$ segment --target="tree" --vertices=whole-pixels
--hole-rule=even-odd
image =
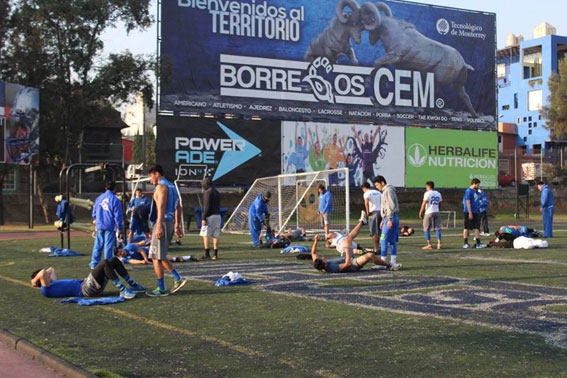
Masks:
[[[40,163],[44,168],[52,167],[55,172],[63,165],[76,160],[77,154],[76,144],[81,130],[85,125],[95,124],[101,109],[131,100],[137,92],[142,91],[146,103],[152,103],[153,88],[150,72],[155,66],[154,57],[135,56],[129,52],[111,55],[106,61],[100,56],[104,45],[101,36],[104,31],[120,22],[124,23],[128,31],[148,28],[154,22],[148,10],[151,0],[15,0],[9,19],[9,28],[1,50],[0,74],[4,80],[40,88],[41,104],[40,117]]]
[[[7,81],[40,88],[40,161],[39,180],[44,183],[54,182],[61,166],[74,162],[78,157],[77,141],[83,126],[95,125],[102,110],[133,99],[137,92],[142,92],[146,103],[151,104],[153,89],[150,73],[155,67],[155,57],[136,56],[128,52],[112,55],[107,59],[101,56],[104,45],[101,38],[104,31],[123,22],[127,30],[146,29],[152,25],[153,19],[149,12],[150,0],[14,0],[10,2],[0,0],[0,32],[0,79]],[[11,3],[10,9],[5,3]],[[9,15],[4,18],[2,12]]]
[[[567,138],[567,59],[560,60],[558,66],[559,73],[553,72],[550,77],[548,83],[550,94],[547,100],[547,105],[543,107],[540,113],[545,120],[546,118],[546,123],[544,127],[550,131],[550,136],[552,140],[559,140]]]
[[[152,130],[146,130],[146,165],[155,164],[157,160],[156,157],[156,153],[155,149],[156,145],[156,139],[154,134]],[[141,134],[137,133],[134,139],[133,151],[132,164],[139,164],[143,162],[143,148],[142,150],[143,143],[143,139]]]

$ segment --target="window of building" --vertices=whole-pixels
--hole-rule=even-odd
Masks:
[[[16,191],[17,187],[17,178],[16,171],[15,167],[10,169],[9,168],[6,174],[5,173],[2,189],[4,191]]]
[[[528,135],[532,135],[532,131],[531,128],[528,132]]]
[[[501,135],[498,135],[498,143],[501,144],[502,143],[502,139]]]
[[[517,120],[517,124],[520,124],[521,122],[521,117],[518,117]]]
[[[537,127],[537,122],[534,122],[533,125],[533,127]]]
[[[528,121],[532,122],[530,121],[532,121],[532,117],[530,115],[528,118]]]
[[[527,117],[523,117],[523,122],[527,122]]]
[[[567,57],[567,45],[565,44],[558,44],[557,47],[557,61],[560,61],[566,57]]]
[[[520,146],[520,154],[524,154],[525,155],[527,151],[527,146]],[[526,138],[524,138],[524,141],[526,141]]]
[[[514,95],[514,108],[517,109],[518,107],[518,95],[516,92]]]
[[[535,90],[533,91],[529,91],[528,94],[528,111],[538,111],[542,108],[543,100],[543,91],[541,90]],[[531,121],[531,116],[530,119]]]
[[[532,127],[532,123],[530,122],[528,125],[529,129],[530,128]]]
[[[538,120],[541,120],[542,118],[542,117],[540,114],[538,117]]]
[[[542,152],[542,145],[540,144],[535,144],[531,147],[533,148],[533,153],[536,154],[541,154]]]
[[[498,63],[497,66],[497,77],[498,79],[505,78],[506,74],[506,64],[504,63]]]
[[[523,50],[523,67],[524,79],[542,76],[542,46],[534,46]]]
[[[510,109],[510,105],[504,105],[503,107],[502,105],[502,110],[509,110]]]
[[[527,142],[527,137],[523,137],[523,141],[526,142]]]

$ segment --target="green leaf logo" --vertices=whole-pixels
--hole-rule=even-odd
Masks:
[[[424,165],[427,157],[427,152],[424,146],[420,144],[414,144],[409,147],[407,154],[408,162],[414,167],[420,167]]]

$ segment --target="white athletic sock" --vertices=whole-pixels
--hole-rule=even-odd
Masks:
[[[398,256],[394,255],[391,255],[390,259],[390,263],[393,265],[397,264],[396,263],[396,257]]]

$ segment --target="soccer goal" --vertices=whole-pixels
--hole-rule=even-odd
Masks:
[[[269,191],[271,195],[271,199],[268,205],[270,216],[270,225],[275,232],[282,232],[286,227],[299,228],[305,228],[306,232],[317,232],[322,231],[318,210],[319,200],[318,186],[322,183],[332,194],[333,209],[330,219],[330,230],[350,230],[349,221],[350,217],[349,202],[349,180],[347,167],[338,169],[292,174],[286,174],[256,179],[235,210],[224,225],[222,231],[230,233],[249,233],[248,215],[250,206],[259,194]]]

